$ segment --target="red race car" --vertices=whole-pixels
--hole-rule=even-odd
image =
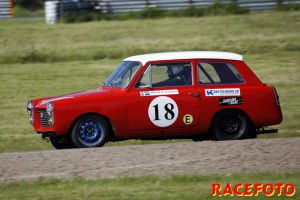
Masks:
[[[134,56],[124,59],[103,84],[99,89],[58,96],[31,100],[27,104],[27,110],[30,116],[30,121],[36,132],[42,134],[42,138],[48,137],[55,148],[94,147],[103,146],[106,142],[130,139],[162,139],[189,138],[196,140],[208,137],[218,140],[235,140],[249,138],[255,138],[258,133],[275,133],[278,129],[264,130],[266,126],[280,124],[282,120],[282,114],[278,95],[275,88],[262,83],[244,62],[241,55],[225,52],[193,51],[189,52],[176,52],[149,54]]]

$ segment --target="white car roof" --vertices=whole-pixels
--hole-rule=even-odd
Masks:
[[[132,56],[125,59],[122,61],[138,61],[142,63],[143,65],[150,61],[166,60],[183,59],[220,59],[235,60],[242,61],[243,59],[242,55],[241,55],[234,53],[227,52],[211,51],[184,51],[180,52],[171,52],[157,53],[140,55]]]

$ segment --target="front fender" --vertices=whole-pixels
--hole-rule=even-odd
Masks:
[[[103,116],[107,118],[115,125],[114,127],[116,134],[121,132],[128,131],[127,122],[125,118],[126,114],[125,98],[123,93],[112,93],[108,95],[96,95],[66,99],[59,101],[53,101],[55,123],[53,128],[57,135],[64,135],[69,133],[74,123],[80,116],[85,115],[90,113],[97,114]]]

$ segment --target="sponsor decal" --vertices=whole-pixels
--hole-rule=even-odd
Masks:
[[[232,98],[220,98],[219,100],[219,104],[220,106],[233,105],[241,105],[243,102],[242,97],[234,97]]]
[[[155,125],[159,127],[167,127],[173,124],[176,120],[178,116],[178,107],[175,101],[169,97],[165,96],[160,96],[152,100],[148,108],[148,115],[151,122]]]
[[[183,118],[183,122],[187,125],[188,125],[192,124],[193,120],[193,116],[189,114],[186,114]]]
[[[227,183],[223,188],[221,184],[217,183],[213,183],[212,186],[212,196],[220,196],[218,197],[227,196],[236,196],[240,197],[251,196],[285,196],[289,197],[294,196],[295,192],[296,194],[296,189],[294,185],[290,183],[284,184],[286,183],[277,183],[273,184],[269,183],[262,184],[264,183],[254,183],[256,184],[248,183],[243,183],[245,184],[239,183],[235,184]]]
[[[205,89],[205,96],[240,96],[240,88],[227,88],[225,89]]]
[[[178,90],[177,89],[175,90],[164,90],[150,91],[146,91],[140,92],[140,96],[155,96],[170,95],[175,95],[179,94]]]

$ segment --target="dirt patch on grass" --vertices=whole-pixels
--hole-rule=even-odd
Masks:
[[[185,174],[193,173],[205,175],[219,173],[249,172],[247,173],[268,171],[277,172],[291,172],[300,171],[300,138],[279,138],[275,139],[257,139],[237,141],[226,141],[218,142],[214,141],[174,143],[109,147],[86,149],[80,149],[62,150],[27,152],[0,153],[0,182],[27,180],[33,180],[43,177],[70,178],[74,176],[80,176],[88,178],[145,175],[162,175]]]

